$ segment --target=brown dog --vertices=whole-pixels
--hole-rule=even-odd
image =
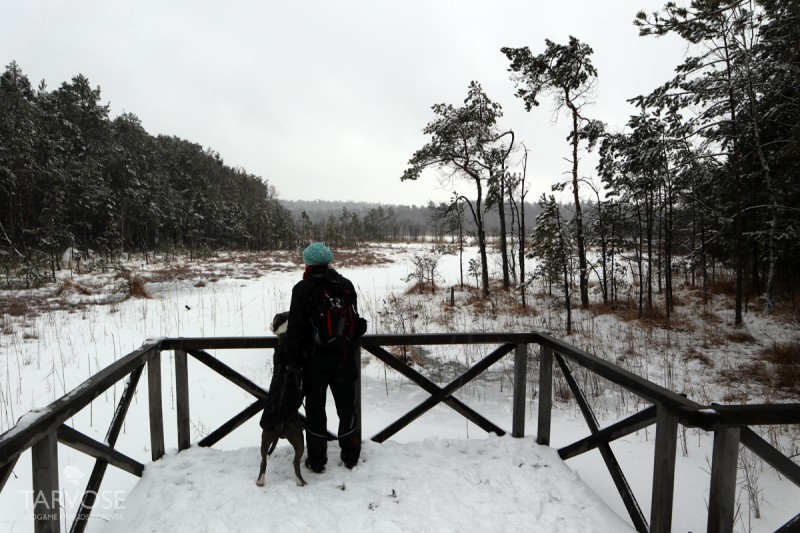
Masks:
[[[302,421],[299,414],[295,414],[283,423],[268,430],[263,430],[262,435],[261,450],[262,460],[260,466],[259,474],[256,484],[260,487],[264,485],[267,462],[267,457],[273,452],[279,438],[285,438],[292,444],[295,454],[293,464],[298,486],[304,486],[306,483],[302,476],[300,468],[301,459],[304,452],[304,441]]]

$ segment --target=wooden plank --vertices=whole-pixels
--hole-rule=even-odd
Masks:
[[[19,456],[14,457],[12,459],[0,468],[0,492],[2,492],[3,488],[13,472],[13,470],[16,465]]]
[[[205,437],[198,441],[197,445],[201,447],[210,447],[239,427],[255,415],[263,410],[264,406],[263,401],[259,399],[216,429]]]
[[[241,349],[273,349],[277,347],[278,341],[277,337],[271,336],[266,336],[262,337],[185,337],[164,339],[161,345],[161,350],[184,350],[188,352],[192,350]]]
[[[187,352],[199,361],[249,393],[261,400],[266,400],[268,392],[210,354],[201,350],[187,350]]]
[[[9,460],[30,447],[82,409],[116,382],[124,378],[129,374],[147,358],[157,344],[146,344],[137,350],[127,355],[105,368],[59,399],[47,406],[43,413],[25,422],[24,428],[18,424],[0,436],[0,464],[5,464]]]
[[[673,509],[676,452],[677,446],[678,418],[664,408],[660,406],[657,410],[657,419],[652,490],[650,529],[651,533],[670,533]]]
[[[624,474],[611,449],[609,444],[603,443],[597,446],[603,459],[635,527],[638,532],[648,532],[649,528],[646,520],[630,487]],[[559,353],[555,353],[554,356],[559,365],[566,380],[578,404],[592,435],[599,433],[599,427],[595,416],[567,363]]]
[[[175,359],[176,400],[177,422],[178,450],[181,451],[190,447],[191,436],[190,429],[190,410],[189,393],[188,364],[186,351],[178,349],[174,351]]]
[[[707,531],[711,533],[722,533],[732,531],[734,522],[735,511],[736,483],[740,437],[740,428],[725,428],[715,432],[714,435],[711,477]]]
[[[109,463],[101,459],[97,459],[91,473],[79,507],[76,513],[69,533],[81,533],[85,530],[101,484]],[[105,441],[109,447],[113,448],[123,427],[125,418],[146,364],[142,363],[132,372],[120,399],[106,435]]]
[[[656,422],[657,406],[651,406],[641,411],[605,428],[590,436],[563,447],[558,450],[559,455],[564,461],[582,454],[596,448],[602,443],[608,443],[633,433],[651,425]]]
[[[403,335],[365,335],[359,339],[362,348],[398,345],[440,345],[512,343],[517,344],[529,344],[538,342],[539,334],[531,332],[521,333],[485,332],[487,333],[438,333]],[[183,349],[187,351],[194,350],[229,349],[271,349],[277,347],[277,338],[272,336],[266,337],[211,337],[189,338],[168,338],[160,341],[160,349],[165,350]]]
[[[144,465],[124,454],[106,445],[99,442],[76,430],[66,425],[61,425],[57,431],[58,441],[85,454],[93,457],[97,459],[101,459],[107,463],[131,474],[141,477],[144,469]]]
[[[148,376],[148,388],[149,418],[151,449],[152,460],[156,461],[164,455],[165,451],[162,400],[161,371],[161,363],[160,352],[157,351],[152,353],[147,362]]]
[[[725,427],[742,427],[752,425],[777,425],[800,424],[800,403],[775,404],[725,405],[711,403],[712,410],[706,410],[712,423],[707,429],[715,429]]]
[[[370,347],[364,349],[418,385],[424,390],[430,394],[434,394],[442,389],[439,386],[423,375],[401,361],[396,357],[380,347]],[[444,403],[469,420],[488,433],[494,433],[499,436],[505,435],[505,431],[500,428],[484,417],[459,400],[451,396],[445,399]]]
[[[552,349],[542,346],[540,352],[539,379],[539,393],[537,443],[541,445],[549,446],[550,442],[552,407],[553,365],[553,354]]]
[[[512,437],[521,438],[525,436],[525,412],[527,381],[527,369],[528,357],[527,344],[517,344],[515,348],[514,371],[513,415],[512,416]]]
[[[768,464],[790,480],[796,485],[800,487],[800,466],[791,459],[787,457],[773,446],[749,428],[742,428],[740,437],[741,442]]]
[[[680,422],[690,426],[698,425],[699,421],[705,420],[705,414],[699,411],[703,406],[680,395],[632,373],[612,363],[543,333],[536,333],[538,343],[586,368],[596,374],[633,392],[651,403],[665,406],[679,417]]]
[[[785,524],[775,531],[775,533],[795,533],[800,530],[800,513],[790,520]]]
[[[60,521],[61,511],[58,472],[58,456],[56,431],[49,433],[31,447],[32,455],[32,483],[34,503],[34,532],[39,533],[60,533]]]
[[[131,403],[134,397],[137,386],[145,367],[145,363],[141,363],[138,367],[133,370],[122,394],[107,432],[105,441],[109,446],[114,447],[124,424],[124,421]]]
[[[481,333],[430,333],[398,335],[366,335],[361,338],[362,347],[401,345],[461,345],[468,344],[472,345],[479,344],[529,344],[537,342],[538,335],[534,333],[483,332]]]
[[[482,373],[501,358],[507,354],[514,348],[514,344],[507,344],[499,347],[437,392],[396,421],[375,435],[371,440],[381,443],[388,439],[420,416],[451,395],[465,384]]]

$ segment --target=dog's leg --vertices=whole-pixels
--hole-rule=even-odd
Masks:
[[[302,476],[300,467],[302,456],[304,452],[304,441],[302,429],[299,423],[291,423],[286,429],[284,434],[287,439],[292,445],[294,449],[295,455],[293,463],[295,472],[297,479],[297,485],[302,486],[306,485],[306,482]]]
[[[262,458],[260,464],[259,475],[256,482],[257,486],[262,487],[264,486],[266,466],[267,466],[268,447],[270,443],[269,433],[265,430],[262,431],[261,454]]]

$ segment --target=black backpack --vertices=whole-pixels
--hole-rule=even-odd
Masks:
[[[360,329],[360,318],[355,308],[356,296],[350,284],[343,280],[326,278],[314,280],[311,296],[311,319],[312,331],[315,345],[324,349],[336,349],[348,350],[354,338],[364,333]]]

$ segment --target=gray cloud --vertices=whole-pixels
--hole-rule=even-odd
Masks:
[[[149,133],[176,135],[217,150],[229,165],[243,167],[269,181],[284,198],[360,200],[419,204],[448,198],[433,175],[413,184],[398,181],[410,157],[426,140],[420,131],[432,118],[431,105],[441,102],[461,104],[471,79],[481,82],[489,97],[503,105],[503,127],[512,128],[531,150],[529,174],[535,199],[567,171],[566,119],[555,122],[550,101],[526,114],[507,75],[507,60],[498,50],[503,46],[530,46],[535,53],[543,49],[545,38],[564,43],[571,33],[594,48],[600,83],[589,115],[620,128],[634,110],[624,100],[648,91],[669,78],[683,51],[676,41],[639,38],[632,21],[637,9],[657,9],[661,4],[643,0],[541,2],[528,0],[379,2],[365,0],[330,2],[315,0],[284,2],[141,1],[133,3],[101,1],[10,0],[0,6],[0,48],[3,67],[15,59],[34,84],[45,78],[51,89],[81,72],[100,88],[114,115],[127,111],[138,115]],[[584,174],[595,173],[587,162]]]

